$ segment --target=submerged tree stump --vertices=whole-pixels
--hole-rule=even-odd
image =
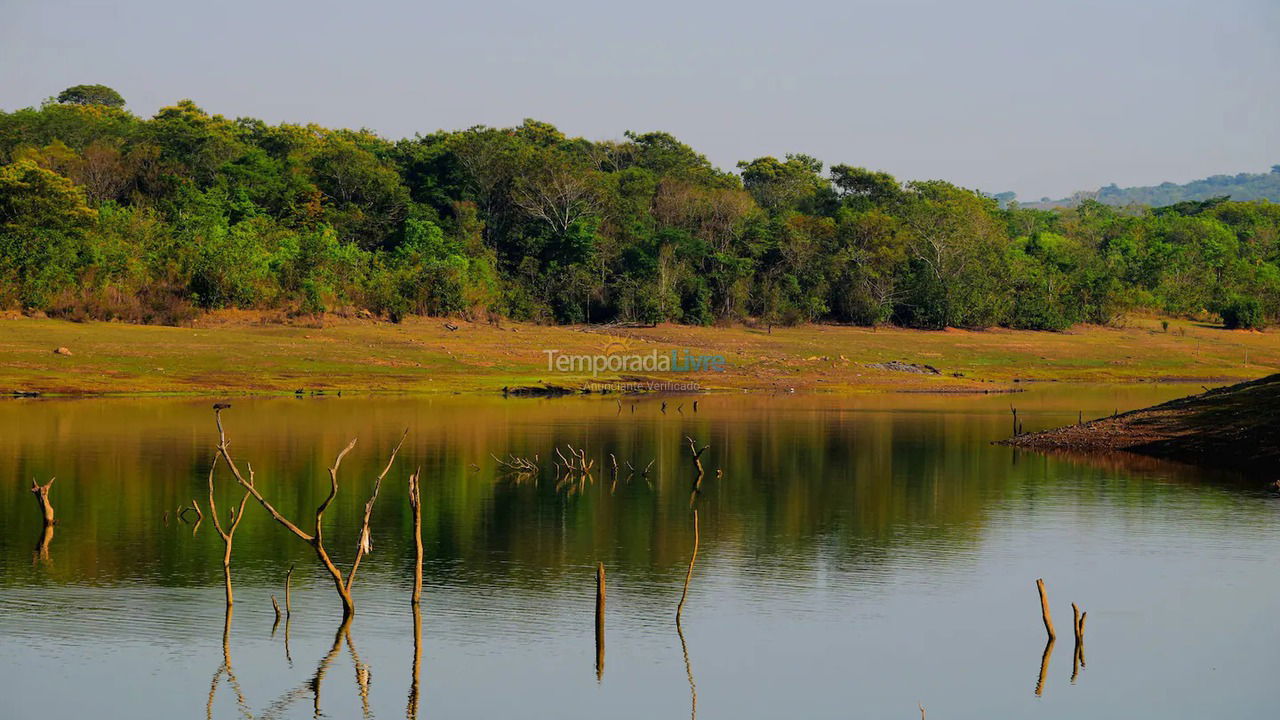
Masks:
[[[32,486],[30,490],[35,497],[42,514],[43,524],[47,527],[55,524],[54,508],[49,498],[49,494],[51,486],[57,477],[50,479],[48,482],[42,485],[33,479]]]

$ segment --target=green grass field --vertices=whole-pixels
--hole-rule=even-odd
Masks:
[[[501,328],[458,321],[455,332],[438,319],[412,319],[401,324],[335,319],[306,326],[262,322],[242,312],[210,315],[193,327],[138,326],[114,323],[81,323],[21,317],[0,320],[0,392],[36,391],[48,394],[129,394],[231,392],[289,393],[301,388],[366,392],[470,392],[544,383],[576,385],[591,377],[548,371],[545,350],[590,354],[618,351],[630,354],[683,349],[726,357],[725,372],[650,374],[645,379],[694,381],[706,388],[846,392],[890,389],[947,391],[997,389],[1019,381],[1117,382],[1246,379],[1280,371],[1280,333],[1233,331],[1175,319],[1165,332],[1158,319],[1140,318],[1123,328],[1081,327],[1065,333],[998,330],[937,332],[816,325],[767,331],[743,327],[711,328],[664,325],[652,328],[549,327],[506,323]],[[891,360],[935,366],[941,375],[924,375],[866,367]],[[70,357],[54,353],[59,346],[71,350]]]

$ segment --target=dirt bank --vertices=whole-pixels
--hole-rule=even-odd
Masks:
[[[1280,478],[1280,373],[1111,417],[1046,431],[1027,434],[1001,442],[1006,445],[1037,450],[1082,453],[1126,452],[1204,466],[1236,470],[1270,483]]]

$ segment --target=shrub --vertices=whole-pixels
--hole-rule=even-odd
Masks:
[[[1264,325],[1264,319],[1260,302],[1255,298],[1248,298],[1236,296],[1229,299],[1222,305],[1219,311],[1225,327],[1229,329],[1261,329]]]

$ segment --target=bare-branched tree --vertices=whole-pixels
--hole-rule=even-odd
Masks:
[[[356,444],[355,438],[339,453],[329,470],[330,492],[316,509],[311,533],[305,531],[285,517],[263,496],[255,484],[255,476],[251,465],[246,462],[246,469],[243,473],[230,454],[228,441],[221,420],[221,410],[216,410],[215,415],[219,436],[219,452],[228,465],[236,479],[278,523],[312,547],[321,563],[332,579],[343,606],[343,617],[350,618],[356,610],[350,593],[362,556],[371,550],[369,526],[373,506],[376,501],[382,480],[389,471],[407,435],[407,429],[393,450],[381,473],[376,477],[370,499],[366,504],[362,527],[360,532],[356,556],[349,573],[345,576],[332,560],[324,544],[323,527],[323,515],[338,493],[338,471],[343,460]]]

